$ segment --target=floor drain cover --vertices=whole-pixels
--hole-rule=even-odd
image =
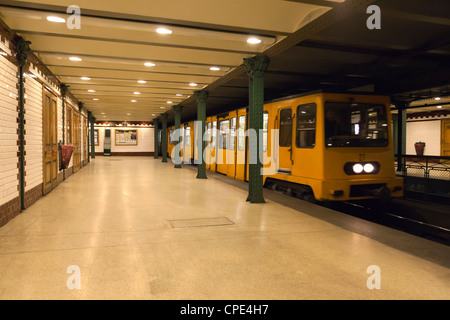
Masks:
[[[225,217],[220,217],[216,218],[209,218],[191,219],[187,219],[169,220],[169,221],[173,228],[186,228],[195,227],[218,226],[231,225],[235,224],[232,221]]]

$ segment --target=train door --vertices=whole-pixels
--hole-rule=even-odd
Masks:
[[[293,131],[293,112],[292,108],[285,108],[278,111],[278,115],[277,126],[279,130],[279,137],[278,160],[278,171],[282,173],[286,173],[291,174],[293,161],[293,151],[292,144],[294,132]]]
[[[217,152],[216,153],[217,147],[217,117],[212,117],[211,120],[212,125],[211,134],[211,145],[210,162],[211,160],[210,170],[215,172],[217,168],[216,162]]]
[[[210,117],[206,119],[205,130],[205,134],[204,138],[205,144],[204,159],[206,166],[206,170],[210,170],[211,164],[211,128],[211,119]]]
[[[228,117],[219,119],[219,127],[217,141],[217,151],[216,149],[217,155],[216,160],[217,172],[224,174],[227,174],[228,170],[227,161],[227,152],[229,136],[230,126],[230,121]]]
[[[227,174],[230,177],[235,178],[236,168],[236,138],[237,116],[237,111],[232,111],[234,112],[230,112],[230,128],[228,138],[228,144],[226,152]]]
[[[245,175],[246,169],[245,171],[246,161],[246,139],[245,135],[246,127],[246,110],[238,110],[237,125],[236,150],[236,170],[235,175],[236,179],[241,180],[245,180]]]

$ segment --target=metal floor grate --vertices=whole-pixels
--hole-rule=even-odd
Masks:
[[[191,219],[187,219],[169,220],[170,223],[173,228],[183,228],[200,227],[217,226],[232,225],[235,223],[225,217],[218,217],[216,218],[207,218]]]

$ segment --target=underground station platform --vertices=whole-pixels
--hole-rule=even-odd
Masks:
[[[170,310],[167,318],[215,318],[239,316],[267,319],[290,318],[304,300],[450,300],[450,5],[447,0],[229,0],[225,2],[196,0],[108,1],[0,0],[0,300],[146,300],[154,311]],[[320,306],[319,310],[337,310]]]

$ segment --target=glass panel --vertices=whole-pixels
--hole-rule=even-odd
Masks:
[[[245,116],[240,116],[239,119],[238,138],[238,151],[244,151],[245,149]]]
[[[170,130],[169,137],[169,143],[170,145],[174,145],[175,143],[175,141],[173,135],[174,130]]]
[[[214,149],[216,148],[217,131],[217,121],[214,121],[213,124],[212,133],[212,137],[211,148]]]
[[[185,141],[184,139],[185,143],[185,146],[190,146],[191,144],[190,127],[185,127],[185,135],[184,133]]]
[[[279,146],[282,147],[291,147],[292,143],[292,109],[285,109],[280,111],[279,142]]]
[[[233,150],[235,149],[235,145],[236,127],[236,118],[231,118],[230,127],[230,135],[229,150]]]
[[[222,120],[224,121],[220,121],[219,138],[219,149],[227,149],[227,137],[229,134],[229,120]]]
[[[297,119],[296,142],[296,148],[314,148],[315,144],[316,132],[316,109],[317,109],[315,104],[310,104],[306,105],[302,105],[298,106],[297,111]]]
[[[211,123],[209,122],[210,123],[206,123],[206,127],[205,132],[204,141],[206,142],[206,146],[208,146],[210,144],[211,138]]]
[[[325,105],[325,142],[327,147],[382,147],[388,145],[388,128],[386,106],[377,104],[363,104],[347,102],[341,103],[327,102]]]
[[[263,117],[263,151],[264,153],[267,152],[268,133],[268,124],[269,116],[268,112],[264,112]]]

